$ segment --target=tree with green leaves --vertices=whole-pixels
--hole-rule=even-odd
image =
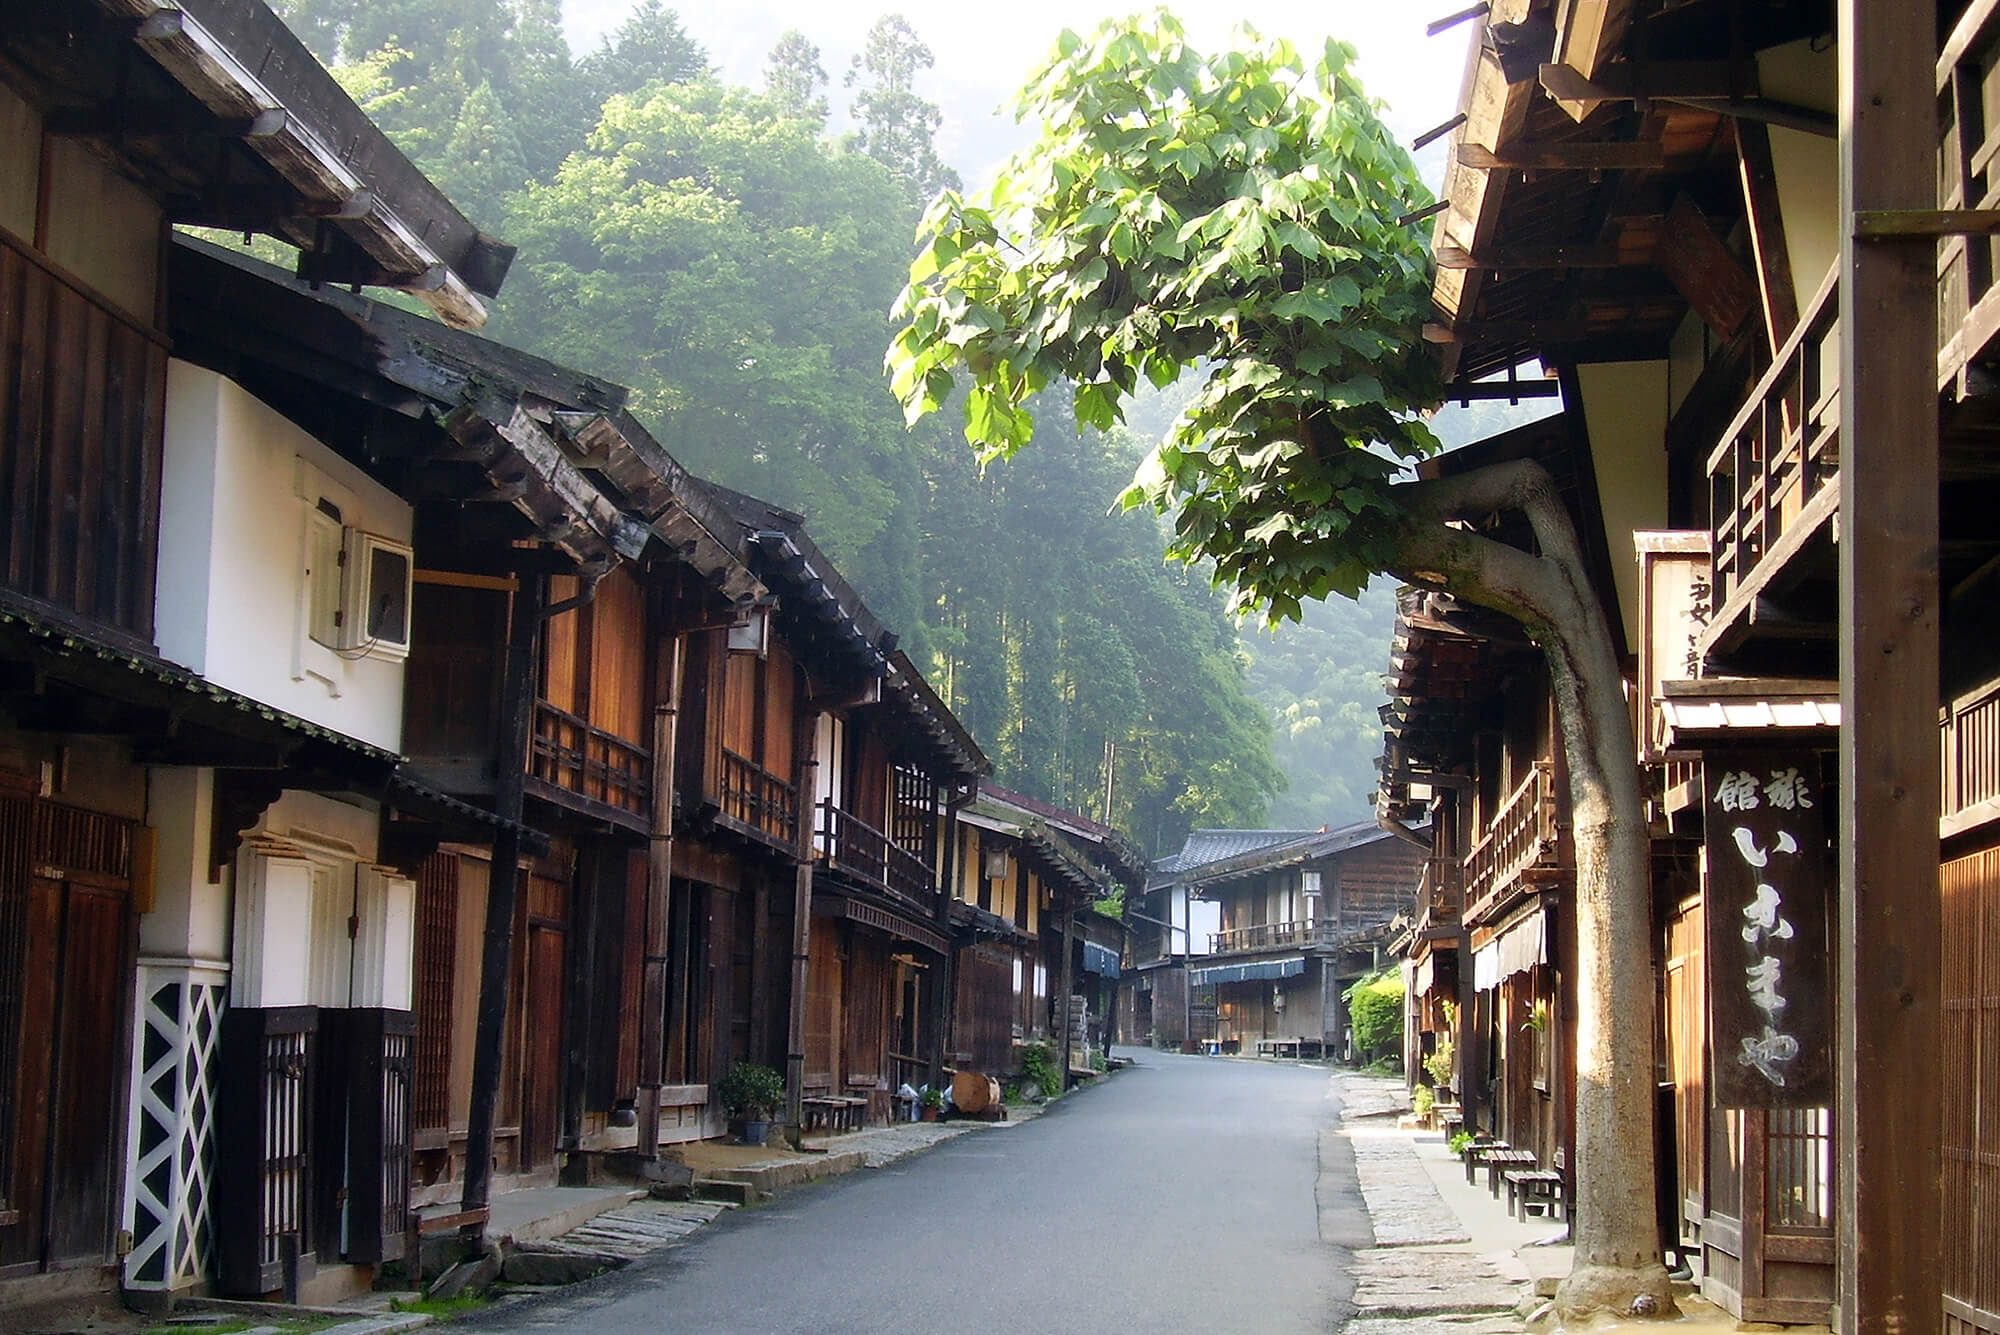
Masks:
[[[829,114],[829,105],[823,91],[828,82],[819,47],[797,30],[789,30],[782,35],[767,57],[765,76],[766,93],[784,113],[810,121],[815,126],[824,127]]]
[[[958,174],[942,162],[934,142],[942,119],[938,106],[916,93],[916,77],[935,62],[932,52],[900,14],[885,14],[870,28],[862,53],[856,55],[845,82],[857,91],[850,111],[858,126],[856,139],[863,151],[885,165],[918,204],[929,200],[940,190],[959,186]]]
[[[1288,46],[1239,33],[1240,48],[1205,57],[1189,46],[1179,23],[1166,13],[1106,25],[1088,39],[1066,32],[1020,99],[1040,133],[977,199],[945,192],[926,214],[888,361],[893,387],[914,421],[959,395],[967,438],[986,456],[1012,455],[1034,434],[1028,399],[1061,387],[1080,422],[1109,428],[1143,379],[1162,386],[1199,367],[1208,377],[1141,469],[1125,500],[1172,514],[1176,555],[1209,563],[1243,608],[1296,619],[1305,600],[1357,593],[1382,571],[1515,617],[1546,653],[1568,764],[1577,870],[1578,971],[1575,1264],[1557,1299],[1564,1314],[1673,1307],[1653,1213],[1653,1015],[1647,834],[1619,665],[1567,511],[1543,469],[1516,462],[1436,481],[1397,481],[1400,464],[1437,446],[1419,416],[1439,399],[1439,374],[1420,337],[1429,309],[1430,258],[1417,227],[1399,220],[1429,201],[1412,164],[1352,75],[1352,49],[1332,41],[1311,68]],[[1530,552],[1463,526],[1505,509],[1524,513],[1536,539]]]
[[[706,50],[685,31],[676,12],[659,0],[640,0],[615,31],[604,38],[598,50],[575,62],[583,92],[582,100],[593,112],[612,96],[622,93],[635,93],[657,82],[678,83],[700,78],[711,68]]]

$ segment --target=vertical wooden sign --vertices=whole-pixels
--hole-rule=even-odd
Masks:
[[[1704,760],[1706,855],[1708,872],[1706,957],[1711,1019],[1713,1104],[1720,1108],[1789,1108],[1826,1106],[1832,1100],[1831,1013],[1827,887],[1830,873],[1817,754],[1809,751],[1711,752]]]

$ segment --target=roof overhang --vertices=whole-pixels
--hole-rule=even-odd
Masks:
[[[293,198],[269,202],[259,214],[242,213],[239,225],[269,233],[301,248],[300,274],[318,281],[380,285],[409,291],[454,327],[477,328],[488,318],[482,297],[498,293],[515,249],[480,232],[385,136],[262,0],[99,0],[98,8],[130,31],[130,40],[223,125],[242,128],[232,136],[252,158],[262,162]],[[238,225],[239,203],[217,201],[212,215],[180,218],[223,227]]]

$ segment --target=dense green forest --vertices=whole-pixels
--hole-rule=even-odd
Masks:
[[[1045,413],[1032,450],[982,471],[944,414],[908,431],[881,374],[890,306],[907,274],[915,225],[927,200],[956,177],[936,152],[939,110],[921,93],[932,56],[911,24],[885,15],[837,86],[804,36],[788,33],[771,51],[762,88],[725,85],[681,16],[658,0],[642,0],[596,50],[572,52],[563,35],[559,0],[277,0],[277,8],[370,113],[476,222],[521,247],[488,334],[632,387],[636,410],[681,460],[706,476],[796,509],[992,755],[1000,782],[1120,825],[1157,852],[1171,851],[1191,825],[1335,825],[1367,816],[1394,599],[1381,586],[1274,632],[1236,627],[1202,572],[1165,564],[1163,536],[1152,516],[1108,510],[1179,401],[1171,390],[1112,433],[1079,432],[1064,414]],[[836,136],[828,128],[838,98],[855,128]]]

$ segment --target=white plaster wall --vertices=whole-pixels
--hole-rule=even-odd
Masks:
[[[310,640],[305,631],[306,517],[321,493],[340,507],[345,524],[408,543],[413,515],[407,504],[234,383],[210,371],[176,360],[169,368],[156,625],[160,652],[220,685],[360,740],[391,750],[400,748],[403,664],[393,660],[342,656]]]
[[[378,809],[300,791],[287,791],[271,806],[238,853],[234,910],[232,1005],[411,1008],[414,976],[415,885],[407,878],[374,864],[380,817]]]
[[[1632,557],[1632,532],[1666,525],[1667,468],[1664,444],[1669,405],[1668,362],[1597,363],[1578,367],[1587,429],[1620,615],[1628,646],[1638,645],[1641,629],[1637,563]]]
[[[155,768],[148,773],[148,823],[155,829],[155,908],[139,918],[140,953],[148,957],[221,963],[229,958],[231,923],[230,899],[226,882],[210,879],[208,861],[213,802],[213,770],[189,768]]]
[[[1175,905],[1172,917],[1177,924],[1187,929],[1184,939],[1187,952],[1193,955],[1204,955],[1211,952],[1211,935],[1222,931],[1221,906],[1219,902],[1191,898],[1185,889],[1174,890]]]
[[[1774,126],[1769,131],[1785,235],[1798,303],[1803,310],[1825,278],[1839,254],[1838,202],[1839,174],[1838,145],[1834,139]],[[1760,87],[1766,96],[1827,112],[1835,111],[1837,101],[1837,49],[1830,45],[1816,51],[1812,41],[1798,41],[1761,52],[1757,58]]]

